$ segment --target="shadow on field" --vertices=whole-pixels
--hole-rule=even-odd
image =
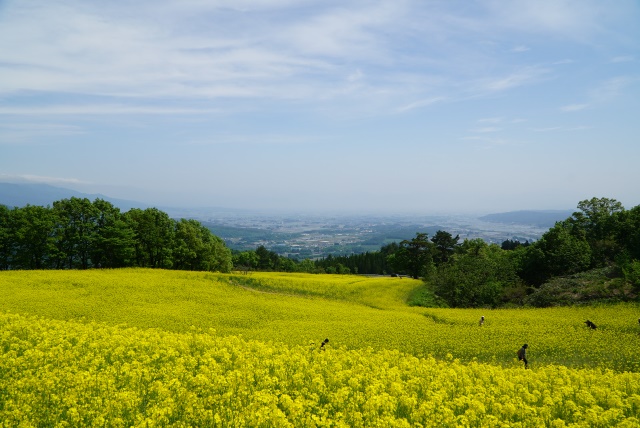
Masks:
[[[427,313],[424,314],[425,317],[430,319],[434,321],[437,324],[453,325],[455,323],[446,319],[427,312]]]

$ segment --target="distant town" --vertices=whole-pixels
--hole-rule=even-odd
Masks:
[[[500,244],[506,240],[535,241],[554,224],[523,224],[515,222],[505,223],[487,221],[477,217],[457,215],[425,216],[337,216],[285,215],[281,216],[261,214],[235,213],[226,213],[206,214],[193,212],[188,216],[198,220],[216,235],[222,238],[231,249],[241,251],[250,250],[262,246],[283,256],[302,259],[307,258],[315,259],[333,255],[347,255],[379,250],[381,246],[391,243],[413,238],[419,232],[426,232],[431,237],[440,229],[455,235],[459,235],[461,240],[480,238],[487,242]],[[558,220],[564,219],[570,215],[558,214]]]
[[[198,220],[215,235],[223,239],[230,249],[239,251],[254,250],[260,245],[282,256],[300,259],[318,259],[331,255],[346,255],[377,251],[384,245],[411,239],[419,232],[433,236],[439,229],[448,232],[462,240],[480,238],[487,242],[500,244],[506,240],[525,242],[535,241],[558,221],[568,218],[573,211],[546,211],[540,210],[516,211],[479,216],[465,215],[323,215],[283,213],[278,214],[216,207],[194,208],[158,207],[174,219],[187,218]],[[145,204],[111,198],[97,194],[85,194],[73,190],[41,184],[0,183],[0,203],[7,206],[50,205],[57,200],[73,197],[108,200],[124,212],[132,208],[146,208]]]

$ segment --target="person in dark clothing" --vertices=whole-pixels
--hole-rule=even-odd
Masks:
[[[597,326],[594,323],[589,320],[585,321],[585,324],[590,328],[595,330],[596,328],[597,330]]]
[[[518,360],[520,361],[524,361],[525,366],[524,366],[526,370],[528,367],[528,362],[526,353],[528,346],[528,344],[524,344],[517,352]]]
[[[327,348],[324,348],[325,346],[329,341],[329,339],[327,338],[321,343],[320,350],[321,350],[325,351],[324,350]]]

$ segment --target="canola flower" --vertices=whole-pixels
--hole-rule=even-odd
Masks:
[[[481,427],[606,427],[610,426],[635,427],[640,425],[640,373],[620,373],[605,369],[574,369],[553,365],[526,370],[478,363],[465,364],[455,359],[419,358],[393,350],[329,348],[325,351],[305,346],[291,346],[243,339],[233,336],[221,337],[214,332],[195,329],[188,333],[172,333],[157,329],[142,329],[102,324],[51,320],[2,312],[0,319],[0,417],[5,426],[75,426],[144,427],[148,426],[277,427],[407,427],[458,426]]]
[[[192,325],[203,330],[214,328],[220,336],[240,336],[246,339],[300,346],[329,337],[332,345],[354,350],[369,347],[375,350],[393,349],[418,357],[446,359],[448,354],[462,362],[477,362],[512,367],[517,349],[528,342],[532,368],[553,364],[576,368],[598,368],[638,372],[640,367],[637,351],[640,347],[640,305],[634,304],[538,309],[447,309],[408,307],[404,301],[413,288],[423,286],[421,282],[403,278],[370,278],[352,275],[328,275],[261,273],[247,275],[141,269],[115,270],[65,271],[0,271],[0,311],[43,316],[52,319],[103,323],[143,328],[157,328],[170,332],[189,332]],[[599,328],[593,331],[583,324],[586,319],[594,320]],[[486,317],[483,326],[477,325],[481,315]]]
[[[237,275],[134,269],[121,270],[0,272],[0,420],[3,426],[226,426],[250,427],[377,426],[479,426],[483,427],[594,426],[640,426],[637,304],[571,308],[499,310],[428,309],[407,307],[403,300],[419,281],[351,276],[260,273],[244,278]],[[530,370],[524,370],[515,358],[515,351],[525,342],[531,343]],[[584,319],[598,320],[598,330],[585,328]],[[482,327],[476,320],[486,314]],[[331,337],[320,350],[323,337]]]

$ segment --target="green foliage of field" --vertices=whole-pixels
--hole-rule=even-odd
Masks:
[[[0,271],[0,310],[42,316],[52,319],[97,322],[143,328],[158,328],[173,332],[214,329],[220,336],[238,335],[244,338],[293,346],[306,346],[329,338],[331,347],[352,349],[371,348],[375,350],[394,349],[419,357],[433,356],[439,359],[455,358],[465,362],[476,361],[506,366],[514,364],[515,351],[524,343],[530,344],[531,365],[561,364],[571,367],[603,367],[619,370],[640,371],[637,349],[640,345],[640,307],[632,304],[544,309],[528,309],[472,310],[410,307],[405,302],[421,282],[403,278],[271,273],[256,273],[248,275],[139,269],[62,271]],[[599,325],[596,331],[589,330],[584,323],[587,318]],[[487,318],[482,328],[477,322],[482,314]]]

